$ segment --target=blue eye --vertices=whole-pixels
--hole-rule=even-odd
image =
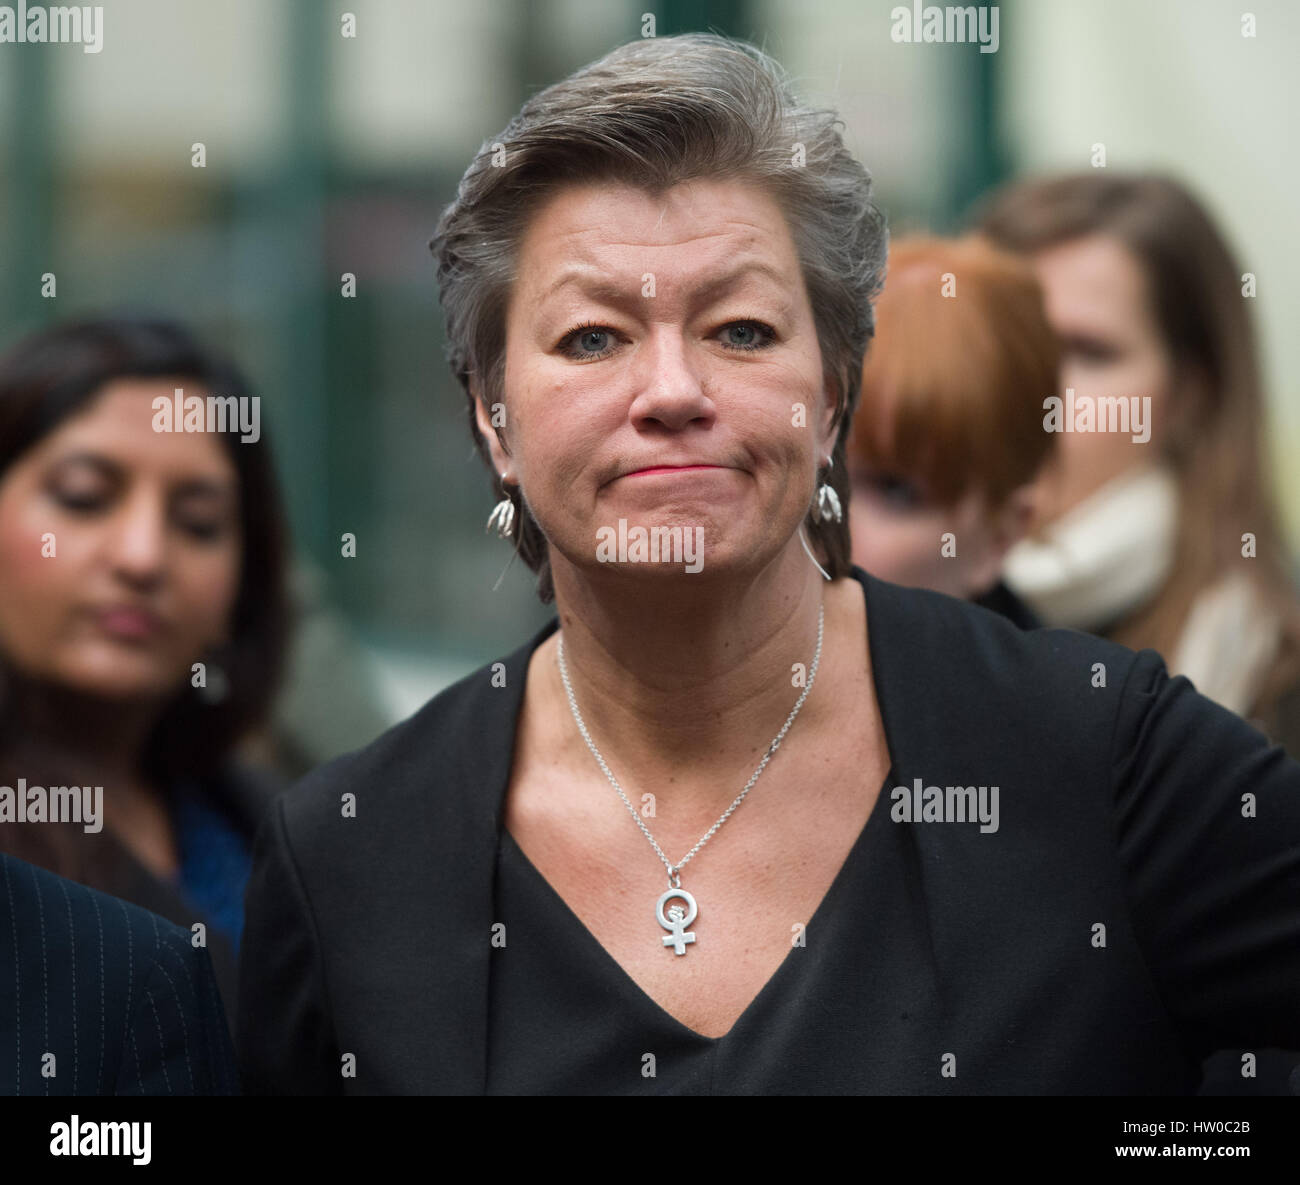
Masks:
[[[571,330],[560,340],[559,349],[571,359],[585,361],[606,357],[614,348],[615,333],[607,327],[588,322]],[[752,319],[730,323],[720,331],[722,335],[721,343],[726,349],[738,352],[751,352],[771,346],[776,341],[776,331],[764,322]]]
[[[586,324],[569,331],[560,342],[560,347],[565,354],[577,360],[589,360],[605,356],[612,348],[612,333],[608,328],[594,324]]]
[[[764,348],[772,344],[775,337],[775,331],[764,323],[754,319],[730,324],[723,331],[730,339],[722,343],[729,349],[749,351]],[[738,330],[742,336],[738,338],[733,336]]]
[[[584,332],[578,340],[581,351],[589,353],[600,353],[606,348],[608,335],[605,331],[595,330]]]

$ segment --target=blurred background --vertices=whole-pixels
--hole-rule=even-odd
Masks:
[[[102,52],[87,55],[79,45],[0,46],[0,350],[41,324],[114,309],[162,312],[188,321],[213,348],[232,354],[251,375],[278,458],[304,569],[302,590],[339,610],[326,629],[356,638],[358,661],[387,720],[399,719],[455,678],[523,643],[552,613],[534,595],[532,576],[503,543],[483,530],[494,500],[464,419],[463,397],[446,365],[428,239],[465,166],[531,93],[642,32],[644,13],[654,13],[657,35],[704,29],[748,38],[778,57],[806,96],[839,108],[849,144],[872,172],[893,230],[960,231],[979,197],[1008,178],[1087,167],[1099,141],[1112,169],[1166,169],[1189,184],[1224,228],[1244,270],[1254,272],[1280,498],[1293,547],[1300,543],[1300,261],[1294,215],[1300,167],[1294,148],[1300,8],[1286,0],[1251,0],[1257,36],[1242,36],[1242,6],[1214,0],[1008,0],[1000,5],[1000,47],[894,43],[890,4],[855,0],[484,0],[476,5],[422,0],[107,0]],[[348,750],[374,736],[374,721],[340,712],[316,752]],[[310,716],[312,688],[290,679],[290,697]],[[42,297],[42,274],[56,274],[57,298]],[[356,558],[342,556],[342,533],[356,535]],[[341,35],[343,14],[355,14],[356,37]],[[355,297],[342,295],[344,273],[355,275]],[[197,143],[206,146],[205,167],[191,164]]]

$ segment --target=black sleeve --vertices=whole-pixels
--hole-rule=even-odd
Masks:
[[[1300,1049],[1300,765],[1239,717],[1196,692],[1186,677],[1171,678],[1158,654],[1146,649],[1135,657],[1120,697],[1111,751],[1117,843],[1135,927],[1157,986],[1192,1050],[1202,1055],[1220,1047]]]
[[[207,949],[191,947],[184,932],[155,925],[155,955],[133,998],[115,1095],[237,1095],[238,1081],[234,1052]]]
[[[273,804],[255,842],[252,871],[245,895],[245,925],[240,955],[237,1043],[243,1089],[250,1094],[320,1095],[341,1093],[341,1073],[324,980],[319,937],[314,914],[289,845],[282,799]]]

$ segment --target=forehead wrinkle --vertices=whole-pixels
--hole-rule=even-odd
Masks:
[[[643,233],[652,234],[660,230],[670,212],[680,216],[683,224],[680,237],[661,243],[616,242],[599,238],[600,223],[609,221],[607,215],[612,207],[622,217],[622,203],[582,203],[577,209],[560,206],[545,211],[531,221],[524,238],[524,253],[538,237],[551,244],[564,242],[566,252],[575,257],[587,256],[594,245],[651,248],[671,247],[723,237],[735,237],[744,248],[756,241],[767,243],[785,222],[778,210],[776,222],[761,216],[758,222],[738,208],[715,215],[709,210],[702,215],[696,210],[671,201],[663,203],[653,226],[647,220],[639,225],[647,228]],[[716,215],[721,220],[717,229],[701,230],[697,228],[701,218],[707,220]]]
[[[784,313],[794,305],[793,295],[787,290],[792,282],[780,269],[759,259],[742,260],[722,275],[713,275],[713,269],[703,265],[697,269],[699,277],[686,277],[683,282],[699,300],[716,299],[729,291],[736,289],[755,276],[780,289],[780,308]],[[614,303],[625,300],[632,294],[641,301],[642,273],[630,275],[624,284],[600,269],[572,263],[540,294],[539,299],[549,298],[564,287],[577,286],[585,296]]]

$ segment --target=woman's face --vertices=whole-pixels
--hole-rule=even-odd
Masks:
[[[851,465],[851,500],[850,519],[853,562],[868,572],[892,583],[931,589],[962,598],[979,597],[997,583],[1006,550],[1023,534],[1029,519],[1028,489],[1016,491],[1000,511],[991,511],[981,491],[967,491],[951,506],[934,499],[919,480]]]
[[[124,379],[107,384],[96,397],[23,454],[0,478],[0,652],[24,674],[83,693],[119,700],[164,699],[172,694],[209,647],[224,640],[238,586],[242,543],[239,522],[237,473],[216,434],[154,432],[151,400],[183,386],[186,395],[205,394],[182,379]]]
[[[800,547],[795,531],[812,503],[816,470],[832,449],[833,390],[824,381],[819,345],[794,243],[778,204],[761,190],[743,183],[702,180],[677,186],[658,198],[616,183],[571,187],[553,196],[532,219],[522,243],[507,319],[504,431],[511,455],[501,452],[486,408],[479,404],[479,426],[491,443],[497,467],[517,483],[549,543],[557,580],[566,564],[596,572],[600,528],[702,528],[704,573],[763,567],[785,546]],[[618,565],[651,574],[669,571],[662,563]]]
[[[1136,397],[1149,399],[1150,440],[1135,443],[1130,432],[1063,432],[1058,435],[1058,450],[1043,475],[1041,521],[1050,521],[1123,472],[1158,459],[1169,413],[1175,369],[1154,318],[1143,270],[1137,260],[1119,240],[1101,233],[1069,241],[1039,252],[1033,259],[1043,289],[1048,319],[1062,340],[1061,396],[1072,387],[1076,397]]]

